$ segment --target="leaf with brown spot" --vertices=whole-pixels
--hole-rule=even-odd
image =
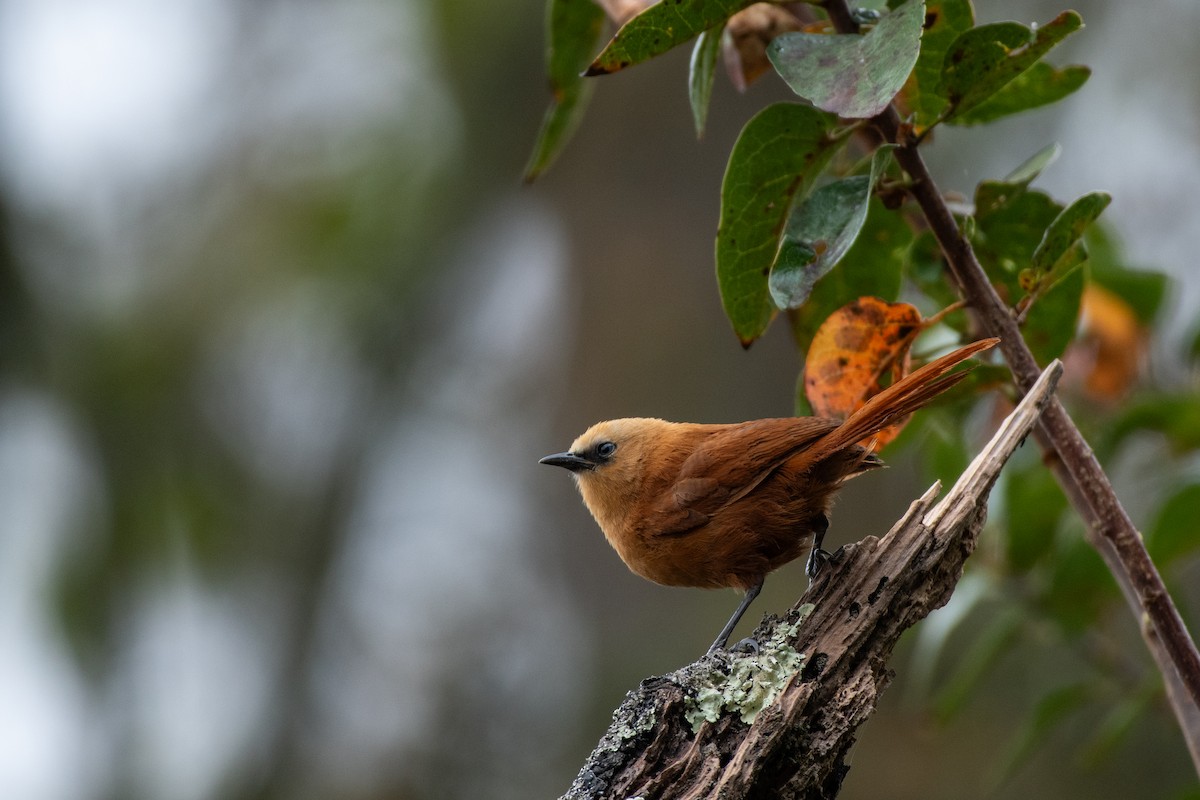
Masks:
[[[793,91],[817,107],[846,118],[867,119],[882,112],[902,88],[918,58],[925,10],[923,0],[908,0],[904,4],[883,15],[870,31],[863,35],[851,34],[819,35],[792,33],[776,37],[767,49],[768,56],[780,75]]]
[[[846,418],[884,388],[884,376],[890,376],[889,385],[905,376],[909,371],[911,345],[924,326],[920,312],[908,303],[890,303],[874,297],[861,297],[831,314],[816,332],[806,359],[804,380],[806,395],[816,416]],[[903,421],[860,443],[878,450],[894,439],[904,425]]]
[[[808,300],[816,284],[841,262],[856,240],[867,218],[870,199],[879,176],[885,172],[892,145],[886,145],[877,149],[871,163],[869,174],[849,177],[827,183],[801,199],[788,211],[788,218],[769,274],[769,287],[772,299],[778,308],[788,310],[799,308]]]

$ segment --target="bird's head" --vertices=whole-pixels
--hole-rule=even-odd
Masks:
[[[639,418],[629,418],[601,422],[592,426],[574,441],[568,451],[546,456],[540,459],[539,463],[562,467],[570,471],[581,481],[627,479],[631,478],[630,470],[644,460],[644,452],[657,427],[670,425],[660,420]]]
[[[672,424],[658,419],[628,418],[596,423],[575,440],[568,451],[543,457],[539,463],[562,467],[572,472],[587,504],[603,528],[617,515],[630,508],[643,490],[646,479],[645,471],[656,448],[667,442]]]

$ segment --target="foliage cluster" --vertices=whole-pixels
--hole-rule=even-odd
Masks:
[[[1086,66],[1054,66],[1044,59],[1055,46],[1082,28],[1082,18],[1070,10],[1039,26],[1010,22],[976,25],[970,0],[891,0],[885,10],[858,13],[862,34],[837,34],[815,5],[796,12],[787,24],[760,31],[770,66],[802,100],[771,105],[747,121],[728,159],[715,250],[717,286],[735,335],[748,348],[778,316],[786,319],[799,352],[808,354],[823,322],[860,298],[903,299],[932,317],[930,342],[979,338],[969,314],[951,307],[958,298],[937,243],[906,194],[909,180],[868,122],[894,102],[913,141],[928,143],[939,126],[978,126],[1059,101],[1083,86],[1091,73]],[[1075,414],[1104,464],[1118,464],[1149,445],[1164,453],[1155,503],[1143,527],[1148,548],[1170,583],[1200,542],[1193,533],[1200,486],[1185,470],[1184,457],[1200,444],[1200,404],[1195,387],[1156,385],[1146,376],[1147,344],[1154,334],[1168,289],[1164,275],[1129,265],[1112,231],[1097,221],[1111,199],[1100,191],[1063,203],[1032,185],[1060,153],[1052,142],[1003,177],[982,181],[971,199],[955,205],[957,221],[1041,365],[1059,357],[1068,361],[1068,396],[1086,414]],[[1156,674],[1115,668],[1094,644],[1117,628],[1119,593],[1048,470],[1032,456],[1010,464],[994,516],[1000,541],[971,578],[982,591],[964,592],[957,620],[971,620],[964,653],[935,697],[939,711],[955,711],[1022,630],[1052,631],[1055,641],[1078,652],[1097,669],[1042,686],[1026,730],[1010,749],[1011,764],[1063,721],[1101,696],[1110,710],[1082,750],[1100,757],[1162,693]],[[531,180],[549,165],[580,121],[594,76],[628,68],[695,39],[688,86],[698,134],[703,134],[717,63],[726,62],[737,85],[755,79],[753,56],[729,33],[757,7],[746,0],[664,0],[629,18],[603,48],[605,12],[591,0],[549,0],[549,67],[554,96],[526,176]],[[928,474],[952,478],[966,465],[969,447],[962,434],[971,410],[967,390],[929,414],[920,432],[907,432],[901,440],[924,439],[919,458]],[[972,387],[1005,385],[1007,372],[997,366],[977,370]],[[797,391],[797,413],[809,410],[805,393]],[[1000,596],[1009,598],[1007,613],[995,613]]]

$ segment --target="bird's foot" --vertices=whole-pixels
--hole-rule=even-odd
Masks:
[[[739,641],[728,650],[732,653],[745,653],[751,655],[757,655],[762,651],[759,643],[755,638],[748,637]]]
[[[706,655],[711,656],[716,653],[758,655],[761,651],[761,647],[758,641],[750,637],[747,637],[727,648],[724,642],[715,642],[708,650]]]
[[[831,554],[827,551],[818,547],[814,547],[811,551],[805,566],[805,571],[811,581],[815,579],[824,565],[830,560]]]

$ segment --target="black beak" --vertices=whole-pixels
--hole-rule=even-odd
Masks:
[[[577,472],[594,469],[595,465],[590,461],[582,457],[573,454],[569,452],[553,454],[539,459],[539,463],[561,467],[573,472]]]

